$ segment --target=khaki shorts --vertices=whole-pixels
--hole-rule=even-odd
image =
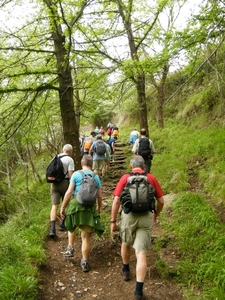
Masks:
[[[102,170],[102,168],[105,164],[105,160],[94,160],[93,163],[93,170]]]
[[[52,183],[50,187],[51,200],[52,204],[57,205],[55,204],[60,204],[60,200],[61,198],[63,199],[65,194],[67,190],[69,185],[69,181],[68,179],[64,179],[63,181],[58,184],[54,184]]]
[[[141,252],[146,252],[149,250],[151,243],[151,238],[153,226],[153,214],[150,212],[139,214],[130,212],[129,214],[124,214],[126,213],[122,212],[121,217],[120,233],[123,243],[124,243],[129,246],[133,246],[134,249]]]

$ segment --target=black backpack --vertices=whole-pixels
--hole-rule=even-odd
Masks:
[[[145,159],[150,158],[151,154],[151,150],[150,143],[149,139],[147,137],[143,137],[139,139],[139,142],[138,155],[142,156]]]
[[[124,211],[124,213],[134,212],[135,213],[143,213],[148,211],[155,212],[155,189],[148,181],[148,177],[147,179],[146,173],[135,173],[129,172],[130,175],[127,180],[127,183],[121,194],[120,199],[121,204]]]
[[[76,198],[78,202],[79,203],[83,205],[94,205],[96,202],[97,195],[98,189],[97,184],[94,178],[96,174],[94,172],[91,174],[86,174],[82,171],[80,169],[79,174],[80,172],[83,177],[82,182],[78,191],[76,194]]]
[[[97,142],[96,140],[95,147],[95,152],[99,155],[104,155],[106,151],[106,147],[104,142],[100,140],[98,140]]]
[[[49,183],[59,183],[63,180],[64,180],[67,173],[65,175],[64,171],[63,164],[61,160],[61,158],[68,155],[65,154],[60,156],[56,155],[52,160],[48,166],[46,170],[46,181]]]

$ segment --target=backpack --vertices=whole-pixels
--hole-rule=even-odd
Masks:
[[[95,152],[99,155],[104,155],[106,151],[106,147],[103,141],[99,140],[98,140],[95,145]]]
[[[107,128],[107,132],[106,130],[107,135],[111,135],[112,131],[112,129],[111,128]]]
[[[63,164],[61,160],[61,158],[68,155],[65,154],[60,156],[56,155],[52,160],[48,166],[46,170],[46,181],[49,183],[58,183],[65,179],[66,174],[64,172]]]
[[[98,189],[97,184],[94,178],[96,174],[94,173],[90,174],[86,174],[82,171],[80,169],[79,173],[83,176],[81,186],[80,184],[80,188],[76,194],[76,198],[78,202],[79,203],[83,205],[93,205],[96,203],[97,193]]]
[[[155,189],[148,181],[148,177],[147,179],[146,173],[135,173],[129,172],[130,175],[127,180],[127,183],[121,194],[120,199],[121,204],[124,211],[124,213],[128,214],[130,212],[139,213],[143,213],[148,211],[155,212]]]
[[[89,151],[91,147],[92,143],[92,139],[90,137],[86,139],[84,143],[84,150],[85,150]]]
[[[112,135],[113,133],[113,136],[117,137],[119,133],[120,132],[116,129],[114,129]]]
[[[146,137],[144,137],[139,139],[139,144],[138,155],[142,156],[145,159],[149,158],[151,154],[150,142],[148,138]]]

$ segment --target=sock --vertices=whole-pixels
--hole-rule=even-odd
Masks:
[[[136,282],[136,286],[135,293],[133,294],[138,295],[142,296],[143,294],[143,287],[144,283],[142,282]]]
[[[50,226],[51,230],[55,231],[55,225],[56,221],[54,220],[55,221],[50,221]]]
[[[125,272],[129,272],[130,271],[129,266],[129,264],[123,264],[122,271]]]

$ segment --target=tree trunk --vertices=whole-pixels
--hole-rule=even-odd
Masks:
[[[164,87],[160,85],[157,89],[158,93],[157,94],[157,110],[158,126],[159,128],[163,128],[164,124],[163,115],[163,110],[164,94]]]
[[[73,85],[72,74],[69,59],[69,51],[70,47],[65,47],[65,37],[62,30],[60,23],[60,18],[58,14],[57,10],[51,0],[45,1],[49,8],[52,13],[50,17],[51,21],[52,33],[52,37],[54,42],[55,50],[55,54],[57,62],[57,67],[59,83],[59,91],[60,109],[61,113],[63,130],[64,144],[70,143],[73,147],[73,156],[75,164],[75,169],[79,169],[81,167],[80,163],[81,159],[80,145],[79,140],[79,127],[76,120],[74,104],[73,97]]]
[[[139,107],[139,120],[140,128],[145,128],[146,130],[147,135],[148,135],[148,131],[147,110],[146,100],[145,85],[145,74],[143,70],[139,67],[136,67],[135,74],[133,78],[132,78],[135,84],[137,92],[137,95]],[[137,48],[135,44],[135,41],[132,28],[132,25],[130,21],[132,5],[127,7],[127,12],[124,7],[123,1],[119,0],[117,2],[120,15],[123,21],[127,36],[130,50],[130,54],[133,61],[139,61],[138,53]]]
[[[154,77],[155,76],[151,76],[151,81],[157,91],[157,114],[158,126],[159,128],[163,128],[164,124],[163,112],[164,98],[165,98],[164,89],[166,80],[169,70],[169,64],[167,60],[164,65],[162,70],[160,82],[159,80],[159,84]]]
[[[143,73],[141,74],[139,74],[137,78],[136,87],[138,96],[139,110],[139,118],[140,128],[145,128],[146,130],[146,135],[149,136],[148,128],[147,115],[146,95],[145,92],[145,74]]]

